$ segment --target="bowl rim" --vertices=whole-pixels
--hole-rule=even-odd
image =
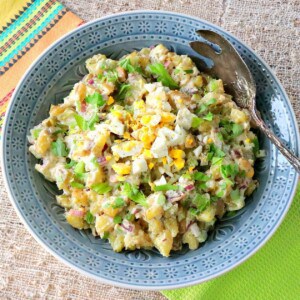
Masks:
[[[246,255],[236,263],[217,273],[206,277],[205,279],[196,280],[176,285],[173,284],[163,287],[155,285],[151,286],[138,286],[125,283],[115,282],[110,279],[106,279],[92,274],[72,264],[56,253],[43,242],[30,227],[25,219],[21,214],[16,204],[9,185],[5,167],[4,154],[4,148],[5,134],[8,121],[7,115],[11,113],[12,105],[21,86],[28,73],[30,73],[39,60],[43,58],[49,51],[63,40],[67,38],[76,32],[95,23],[117,16],[129,15],[136,13],[157,13],[189,18],[215,28],[230,35],[246,48],[249,51],[254,53],[264,65],[270,74],[275,78],[284,98],[288,100],[286,104],[290,110],[293,124],[296,130],[295,134],[298,142],[296,145],[296,153],[300,154],[300,136],[298,123],[292,106],[288,96],[284,88],[272,70],[263,58],[242,41],[234,35],[221,27],[210,22],[194,16],[182,13],[160,10],[133,10],[119,13],[111,14],[93,20],[85,23],[75,28],[58,39],[44,50],[30,65],[19,81],[13,93],[7,109],[5,115],[4,123],[2,129],[3,135],[1,139],[0,150],[1,158],[0,162],[3,173],[4,185],[11,203],[19,218],[25,226],[25,227],[40,245],[57,259],[72,269],[77,271],[81,274],[96,280],[101,283],[123,288],[144,291],[154,291],[169,290],[187,287],[199,284],[216,278],[232,270],[247,260],[266,244],[276,231],[284,219],[291,205],[294,198],[299,180],[300,174],[296,174],[288,203],[280,218],[264,240],[257,244],[253,251]]]

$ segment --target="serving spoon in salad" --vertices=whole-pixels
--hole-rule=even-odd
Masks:
[[[213,66],[211,67],[204,63],[200,63],[204,72],[213,77],[221,78],[226,88],[227,92],[233,96],[233,99],[240,108],[248,109],[253,122],[271,141],[293,166],[299,174],[300,172],[300,159],[290,151],[276,135],[269,129],[260,116],[260,114],[256,107],[256,85],[251,73],[244,61],[234,47],[224,37],[213,31],[209,30],[198,30],[196,33],[215,46],[210,45],[205,42],[199,41],[194,41],[190,43],[191,48],[202,56],[213,60]]]

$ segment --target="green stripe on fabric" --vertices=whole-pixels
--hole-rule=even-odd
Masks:
[[[23,27],[22,23],[26,22],[31,19],[33,14],[36,14],[37,11],[48,2],[50,2],[47,0],[36,0],[23,14],[18,17],[16,21],[8,27],[0,34],[0,38],[1,44],[5,41],[11,36],[22,27]]]
[[[52,7],[42,19],[40,19],[38,23],[29,31],[23,36],[22,35],[22,40],[18,40],[16,44],[14,49],[10,49],[10,51],[8,52],[4,52],[1,58],[1,54],[0,56],[1,60],[0,61],[0,66],[2,66],[6,64],[12,58],[23,48],[29,43],[32,38],[43,30],[55,17],[60,11],[64,9],[64,6],[58,3],[56,3],[54,7]]]

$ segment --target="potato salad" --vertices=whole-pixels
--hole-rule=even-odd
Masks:
[[[247,111],[237,107],[231,96],[225,93],[222,81],[201,73],[189,57],[171,52],[162,44],[133,52],[116,61],[101,54],[94,55],[86,61],[87,75],[75,85],[70,93],[61,104],[51,106],[48,118],[31,130],[29,140],[31,153],[39,160],[35,168],[48,180],[56,183],[60,193],[56,198],[59,205],[65,208],[65,216],[68,223],[78,230],[91,229],[93,234],[109,241],[114,251],[155,248],[164,256],[169,256],[171,251],[180,250],[185,244],[193,250],[206,240],[208,231],[213,227],[214,223],[226,213],[241,209],[245,204],[245,197],[251,194],[257,186],[253,167],[256,157],[263,155],[259,149],[257,136],[250,130],[250,117]]]

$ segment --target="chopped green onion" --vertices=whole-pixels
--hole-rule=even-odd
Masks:
[[[197,195],[193,198],[192,202],[196,207],[199,213],[203,212],[210,204],[210,200],[205,196],[200,194],[195,194]]]
[[[237,164],[231,164],[227,165],[223,165],[220,167],[220,171],[223,178],[227,178],[230,177],[234,178],[238,173],[239,172],[239,168]]]
[[[32,135],[35,140],[37,139],[39,135],[42,130],[43,129],[33,129],[32,131]]]
[[[109,183],[96,183],[91,186],[92,190],[94,190],[96,193],[102,195],[100,194],[105,194],[112,190],[112,187],[107,184]]]
[[[65,164],[65,168],[68,169],[69,169],[76,165],[78,163],[76,161],[72,160],[70,160],[70,162]]]
[[[193,72],[193,70],[191,69],[187,70],[185,70],[183,71],[187,74],[192,74]]]
[[[125,99],[128,95],[129,92],[131,88],[131,85],[129,84],[121,84],[119,91],[116,97],[116,100],[121,101]]]
[[[122,217],[119,215],[118,215],[114,217],[113,220],[114,224],[118,224],[122,223]]]
[[[130,59],[129,58],[126,58],[122,59],[119,63],[119,65],[127,71],[127,72],[132,73],[136,72],[138,73],[142,73],[142,70],[140,66],[133,66],[131,63]]]
[[[70,186],[75,188],[82,189],[84,188],[84,185],[78,182],[72,181],[71,183],[70,181]]]
[[[206,116],[203,117],[204,120],[211,121],[213,120],[213,115],[210,111]]]
[[[197,117],[193,117],[192,122],[191,124],[192,128],[198,128],[199,126],[203,121],[201,118]]]
[[[166,200],[165,196],[162,194],[160,194],[157,200],[157,204],[161,205],[161,206],[165,204]]]
[[[137,187],[135,185],[125,182],[123,187],[123,191],[126,196],[133,201],[143,206],[147,206],[147,203],[146,198],[142,191],[139,191]]]
[[[90,130],[94,130],[94,127],[95,123],[99,122],[99,117],[97,113],[95,113],[92,118],[88,121],[87,125]]]
[[[64,157],[68,155],[68,151],[65,144],[62,139],[58,138],[56,141],[51,143],[51,150],[52,152],[55,156]]]
[[[237,188],[236,190],[232,190],[230,194],[232,200],[235,201],[239,200],[241,196],[239,191]]]
[[[119,197],[117,198],[116,198],[113,205],[112,204],[112,208],[120,208],[124,206],[125,204],[125,200],[124,202],[123,198]]]
[[[81,116],[78,114],[74,114],[74,117],[78,126],[82,131],[83,129],[83,131],[88,129],[88,125],[86,120]]]
[[[85,218],[86,222],[89,224],[93,224],[95,220],[95,218],[91,212],[90,211],[86,213]]]
[[[161,82],[162,82],[163,85],[168,87],[171,89],[178,89],[179,87],[177,83],[176,83],[168,72],[165,68],[163,64],[159,63],[156,63],[149,66],[149,69],[152,74],[157,76],[157,80]]]
[[[125,215],[125,219],[131,222],[134,220],[134,215],[129,213]]]
[[[174,185],[169,184],[165,184],[163,185],[155,186],[154,189],[154,191],[165,191],[172,190],[176,191],[179,190],[179,187]]]
[[[195,172],[193,175],[193,179],[197,181],[207,181],[211,178],[205,174],[206,173],[200,172]]]
[[[238,124],[235,124],[235,122],[232,126],[232,133],[233,137],[236,137],[242,134],[244,130],[242,125]]]
[[[214,98],[211,98],[211,99],[207,101],[206,105],[211,105],[216,103],[218,101]]]
[[[110,232],[104,232],[103,239],[108,239],[110,234],[108,233]]]
[[[212,160],[212,165],[219,165],[223,162],[223,158],[221,157],[213,157]]]
[[[74,169],[74,173],[77,174],[81,174],[85,172],[85,163],[81,161],[82,162],[77,163]]]

